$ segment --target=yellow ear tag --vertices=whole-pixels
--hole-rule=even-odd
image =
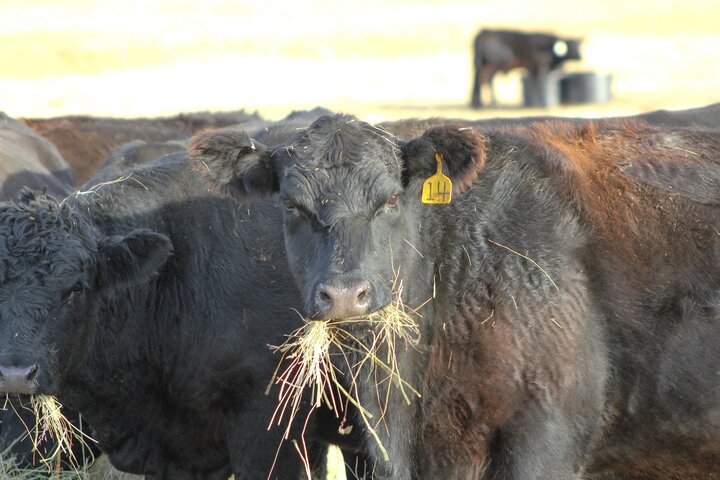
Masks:
[[[447,204],[451,203],[452,193],[452,182],[449,177],[445,176],[442,172],[442,163],[443,159],[440,153],[435,152],[435,157],[437,164],[437,173],[424,181],[422,193],[422,203],[429,204]]]

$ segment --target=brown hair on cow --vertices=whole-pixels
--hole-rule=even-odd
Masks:
[[[688,214],[706,207],[679,195],[670,188],[655,188],[642,179],[642,173],[636,176],[628,175],[622,168],[630,164],[646,164],[650,159],[671,168],[682,168],[688,156],[699,155],[692,151],[693,145],[703,144],[701,150],[720,149],[720,142],[708,144],[710,136],[688,130],[655,129],[643,122],[628,120],[614,120],[572,124],[561,122],[547,122],[534,124],[517,132],[530,139],[532,144],[543,151],[552,168],[559,169],[570,198],[604,243],[635,260],[636,266],[641,266],[653,255],[660,251],[670,255],[683,255],[671,249],[667,239],[669,229],[691,242],[703,233],[683,228]]]

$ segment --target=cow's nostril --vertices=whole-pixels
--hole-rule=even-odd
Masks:
[[[332,297],[325,291],[322,290],[318,292],[318,298],[323,302],[328,304],[332,303]]]
[[[30,381],[34,379],[37,373],[38,369],[36,364],[34,364],[29,367],[28,368],[27,372],[26,379]]]
[[[365,303],[369,300],[371,288],[369,282],[364,281],[357,284],[352,290],[354,293],[354,297],[355,303],[354,308],[360,309],[364,309],[366,307]]]
[[[373,300],[373,291],[368,281],[358,281],[352,282],[339,280],[334,284],[322,283],[318,285],[315,293],[313,306],[318,317],[325,318],[342,318],[353,317],[365,314]]]

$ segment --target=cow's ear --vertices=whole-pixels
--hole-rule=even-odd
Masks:
[[[473,183],[483,168],[485,162],[488,140],[482,133],[475,132],[471,127],[443,126],[430,129],[421,136],[401,145],[405,162],[404,181],[408,181],[414,178],[427,178],[437,172],[436,152],[441,154],[443,163],[443,173],[451,178],[453,184],[453,192],[460,194],[467,190]]]
[[[101,287],[110,286],[114,287],[142,283],[147,281],[160,270],[174,250],[168,236],[145,229],[136,229],[124,236],[114,236],[106,238],[99,246],[98,282]]]
[[[243,199],[249,196],[268,195],[278,191],[278,178],[272,166],[270,155],[265,146],[248,137],[246,133],[242,131],[227,129],[202,131],[192,138],[189,147],[190,157],[196,169],[202,172],[206,178],[214,187],[239,199]]]

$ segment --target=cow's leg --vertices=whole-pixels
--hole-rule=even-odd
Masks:
[[[631,477],[619,475],[609,474],[602,474],[598,475],[592,475],[588,477],[589,479],[594,480],[637,480],[636,477]]]
[[[545,479],[564,480],[577,480],[582,478],[582,471],[577,471],[576,467],[581,461],[585,449],[580,447],[588,441],[582,439],[568,418],[558,411],[543,411],[531,409],[518,421],[501,432],[498,441],[498,449],[491,466],[492,475],[488,477],[494,480],[541,480]]]
[[[501,427],[497,435],[491,462],[494,475],[488,478],[495,480],[540,480],[544,479],[565,480],[577,480],[584,477],[584,469],[593,443],[601,429],[607,362],[599,340],[589,342],[584,347],[578,346],[572,369],[574,379],[559,389],[555,389],[550,384],[538,382],[533,385],[536,389],[532,400],[515,412],[512,418]],[[584,333],[588,339],[596,337],[591,327]],[[558,316],[560,322],[570,322]]]
[[[494,81],[493,83],[494,77],[496,72],[492,72],[488,74],[488,78],[487,82],[489,86],[491,99],[491,105],[493,108],[497,107],[497,101],[494,86]]]
[[[394,404],[387,408],[387,412],[393,411],[394,415],[387,415],[385,419],[386,423],[378,428],[377,433],[381,440],[389,459],[385,460],[380,448],[374,438],[368,438],[368,458],[365,470],[365,479],[382,480],[411,480],[419,478],[415,473],[415,451],[413,447],[416,434],[414,428],[410,428],[407,423],[411,410],[410,406]],[[352,476],[348,476],[349,480],[362,479],[364,478],[356,473]],[[379,417],[380,413],[376,411],[375,418]]]
[[[523,340],[532,338],[534,348],[523,355],[522,394],[518,396],[518,405],[493,433],[489,451],[488,480],[578,480],[583,477],[590,451],[602,428],[602,416],[605,406],[605,392],[609,369],[604,335],[590,299],[584,276],[571,263],[563,273],[557,273],[557,278],[565,278],[557,293],[540,296],[526,303],[519,300],[529,298],[532,285],[516,290],[519,308],[499,308],[500,315],[497,322],[504,321],[514,329],[516,342],[521,345]],[[515,342],[507,342],[505,348],[497,352],[504,358],[511,356]]]
[[[322,480],[328,478],[328,467],[329,469],[328,458],[329,446],[326,444],[318,442],[308,442],[308,457],[309,467],[311,471],[311,478],[314,480]],[[307,478],[307,474],[304,470],[300,476],[301,479],[306,480]]]
[[[348,452],[343,452],[345,465],[346,479],[349,480],[370,480],[375,478],[373,473],[372,462],[367,456]]]
[[[291,435],[291,439],[282,439],[283,429],[276,426],[267,430],[267,423],[271,415],[267,408],[245,408],[242,412],[238,412],[233,415],[228,415],[228,448],[231,459],[232,470],[236,480],[273,479],[297,479],[302,471],[301,458],[294,447],[293,438],[298,438],[298,435]]]
[[[476,62],[474,69],[474,78],[471,93],[471,106],[474,108],[479,108],[482,106],[481,95],[481,91],[482,85],[480,77],[481,73],[481,66]]]
[[[145,480],[226,480],[230,474],[225,466],[215,471],[192,472],[180,467],[178,467],[173,464],[166,465],[162,474],[157,474],[145,475]]]

